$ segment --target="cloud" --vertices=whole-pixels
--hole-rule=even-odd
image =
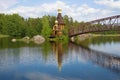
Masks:
[[[57,76],[44,73],[38,72],[30,72],[23,75],[22,73],[22,75],[20,74],[16,75],[16,80],[18,80],[22,77],[24,76],[26,79],[31,80],[66,80],[64,78]]]
[[[26,77],[30,80],[57,80],[57,79],[54,75],[54,77],[47,74],[45,74],[37,72],[38,73],[28,73]]]
[[[96,5],[97,4],[106,6],[114,9],[115,8],[116,9],[120,9],[120,0],[95,0]]]
[[[18,13],[23,16],[26,17],[40,17],[47,14],[55,13],[57,9],[59,6],[57,5],[63,5],[64,7],[64,3],[60,1],[58,1],[54,3],[48,3],[50,4],[45,3],[41,5],[31,6],[18,6],[9,10],[4,11],[4,13],[10,14],[13,13]]]
[[[16,73],[14,79],[16,80],[20,80],[24,78],[24,79],[31,80],[82,80],[82,79],[74,77],[67,76],[66,78],[66,76],[64,77],[53,74],[46,73],[36,72],[28,72],[23,74],[21,73]]]
[[[11,1],[7,0],[0,0],[0,11],[3,10],[4,10],[18,3],[18,1],[16,0],[9,0]]]
[[[44,15],[49,15],[47,14],[51,15],[55,15],[56,17],[57,13],[57,9],[59,8],[62,8],[63,12],[63,15],[67,15],[71,17],[73,17],[74,20],[83,21],[88,21],[99,18],[106,16],[112,13],[112,11],[110,10],[108,10],[96,8],[91,7],[86,4],[83,4],[79,6],[80,5],[74,4],[70,5],[65,3],[66,2],[60,1],[55,1],[57,2],[49,3],[45,3],[41,5],[29,6],[24,6],[20,5],[16,7],[6,10],[2,11],[4,13],[8,14],[17,13],[24,17],[35,17],[33,18],[38,17],[40,17]]]
[[[105,17],[113,12],[114,11],[103,9],[95,8],[91,7],[86,4],[83,4],[79,6],[77,5],[72,4],[74,5],[67,5],[66,3],[63,7],[63,9],[64,13],[65,13],[69,16],[73,17],[75,20],[82,21],[90,21],[91,20],[100,18]]]

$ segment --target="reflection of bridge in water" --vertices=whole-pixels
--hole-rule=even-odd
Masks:
[[[73,43],[68,44],[70,45],[70,49],[75,49],[78,53],[79,54],[80,53],[84,59],[88,59],[86,60],[91,61],[94,63],[103,67],[111,69],[111,70],[120,71],[120,57],[114,55],[108,54],[101,52],[89,49],[90,48],[86,48],[82,46],[73,44]]]

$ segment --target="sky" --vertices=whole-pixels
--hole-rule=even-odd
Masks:
[[[41,17],[44,15],[48,15],[57,16],[57,9],[60,8],[62,9],[62,15],[65,16],[63,15],[68,15],[68,16],[73,18],[74,20],[83,21],[91,21],[97,19],[99,19],[105,17],[117,15],[120,15],[120,0],[0,0],[0,13],[10,14],[17,13],[23,17],[26,18],[30,17],[34,18]]]

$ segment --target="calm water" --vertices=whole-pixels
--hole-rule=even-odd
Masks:
[[[120,37],[95,37],[97,38],[90,39],[80,43],[83,43],[80,45],[76,45],[72,43],[65,43],[61,42],[51,43],[47,42],[40,45],[38,45],[34,43],[26,43],[22,42],[12,43],[9,38],[4,38],[0,39],[0,80],[120,80]]]

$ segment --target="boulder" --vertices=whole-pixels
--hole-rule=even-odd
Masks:
[[[24,40],[29,40],[31,38],[27,36],[22,39]]]
[[[71,41],[74,42],[75,40],[75,38],[73,37],[71,37]]]
[[[33,39],[34,43],[39,44],[43,43],[45,40],[45,38],[44,37],[40,35],[37,35],[33,37]]]
[[[10,41],[15,42],[16,42],[16,39],[13,39]]]

